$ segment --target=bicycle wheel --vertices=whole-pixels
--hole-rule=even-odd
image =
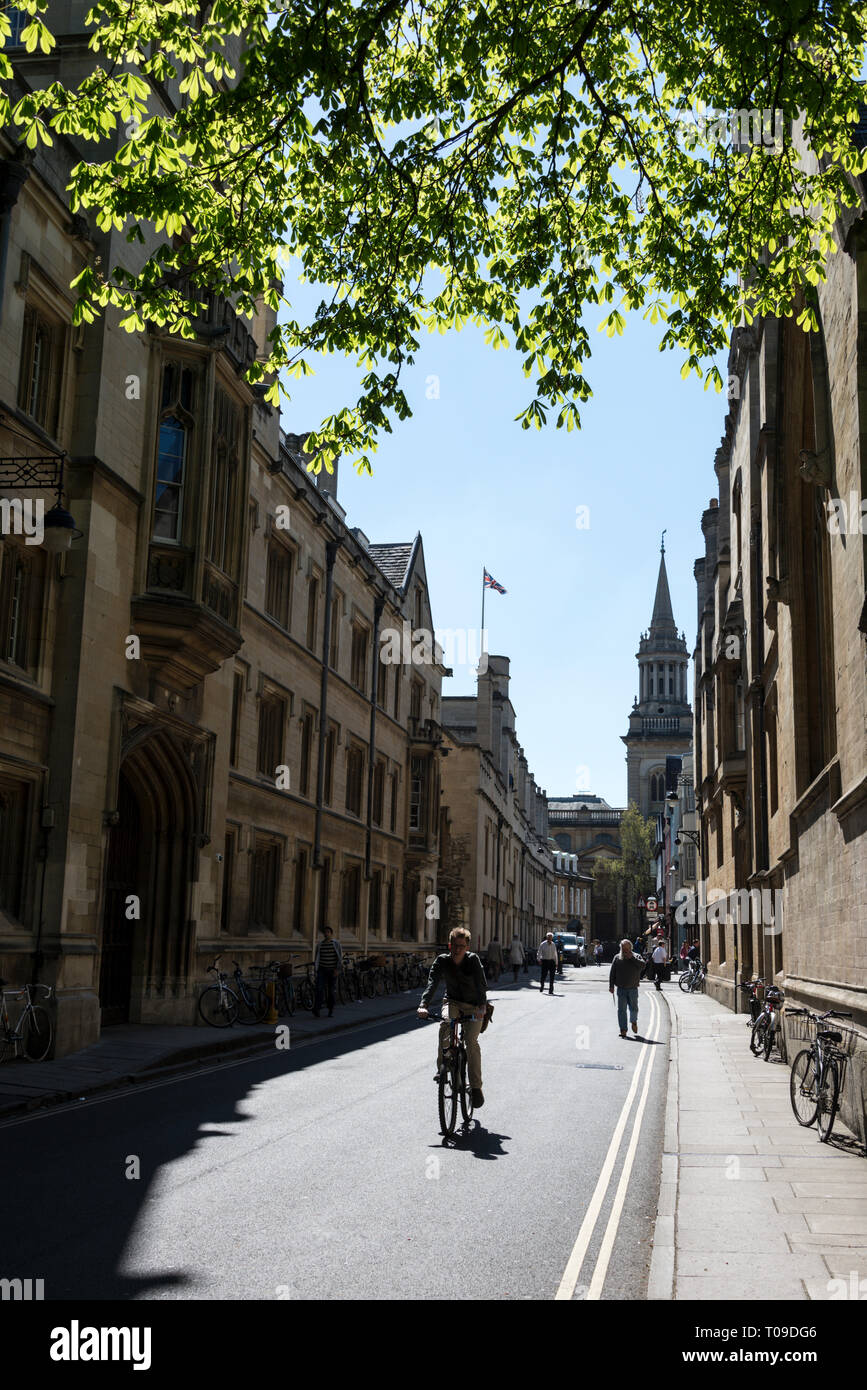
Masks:
[[[314,988],[312,983],[309,978],[299,981],[297,1002],[302,1009],[309,1011],[313,1009],[315,998]]]
[[[679,978],[679,987],[682,991],[687,993],[690,992],[692,973],[682,972]]]
[[[267,994],[263,985],[254,986],[245,982],[239,986],[238,1005],[238,1020],[243,1024],[251,1025],[261,1023],[269,1011],[269,1002]]]
[[[764,1060],[769,1062],[773,1047],[778,1035],[779,1029],[778,1025],[774,1021],[770,1020],[765,1031],[764,1044]]]
[[[232,1026],[238,1017],[238,999],[230,988],[213,985],[202,991],[198,1001],[198,1009],[201,1017],[210,1026],[224,1028]]]
[[[345,985],[348,1001],[352,1003],[356,1002],[359,997],[359,986],[357,977],[353,971],[345,977]]]
[[[384,987],[386,995],[391,995],[394,991],[394,979],[391,970],[388,969],[383,972]]]
[[[766,1036],[768,1032],[768,1019],[767,1015],[763,1013],[759,1017],[753,1027],[749,1044],[752,1054],[757,1057],[761,1055],[765,1050],[766,1042]]]
[[[384,972],[381,968],[377,968],[374,976],[375,992],[377,996],[383,996],[386,992],[386,984]]]
[[[839,1089],[840,1079],[838,1062],[833,1056],[825,1060],[824,1070],[818,1090],[818,1108],[817,1125],[821,1142],[827,1142],[831,1134],[839,1103]]]
[[[366,997],[371,999],[375,997],[377,990],[376,982],[371,971],[367,970],[362,976],[362,980],[363,992]]]
[[[815,1121],[818,1111],[818,1101],[813,1051],[804,1049],[798,1053],[792,1065],[790,1081],[790,1098],[794,1114],[799,1124],[809,1128]]]
[[[42,1061],[47,1057],[52,1041],[52,1024],[47,1010],[41,1005],[31,1007],[23,1022],[22,1039],[24,1055],[30,1060],[36,1062]]]
[[[458,1092],[458,1073],[456,1065],[444,1065],[441,1070],[438,1088],[438,1102],[441,1131],[445,1136],[450,1136],[454,1132],[457,1116]]]
[[[472,1092],[468,1082],[466,1053],[462,1051],[460,1063],[460,1102],[462,1115],[464,1123],[469,1123],[473,1117],[473,1107]]]

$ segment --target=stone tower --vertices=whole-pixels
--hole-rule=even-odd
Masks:
[[[664,532],[660,564],[650,629],[641,635],[637,657],[639,668],[639,692],[630,715],[628,733],[622,737],[627,747],[627,801],[636,803],[643,816],[647,816],[664,808],[666,794],[666,759],[673,756],[680,757],[690,749],[692,738],[692,712],[687,695],[688,652],[683,632],[679,635],[673,616],[664,556]]]

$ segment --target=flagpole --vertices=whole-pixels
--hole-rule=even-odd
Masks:
[[[485,568],[483,565],[482,603],[481,616],[480,643],[483,641],[484,625],[485,595]]]

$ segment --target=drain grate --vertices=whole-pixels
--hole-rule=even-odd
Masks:
[[[586,1062],[588,1063],[580,1063],[576,1064],[579,1068],[586,1069],[615,1070],[624,1070],[623,1065],[617,1064],[607,1064]]]

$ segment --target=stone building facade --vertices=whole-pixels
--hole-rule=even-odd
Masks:
[[[619,858],[621,854],[620,828],[624,808],[613,808],[602,798],[589,793],[581,793],[568,797],[551,798],[548,804],[549,826],[553,841],[559,850],[576,856],[579,871],[593,878],[596,861]],[[596,881],[590,899],[590,918],[585,922],[590,938],[604,941],[613,940],[621,927],[623,912],[616,890],[602,881]]]
[[[516,734],[515,713],[509,697],[509,660],[504,656],[488,656],[486,669],[477,676],[477,694],[469,697],[448,696],[442,699],[443,744],[442,791],[448,822],[442,833],[441,879],[446,885],[440,929],[444,940],[451,925],[466,925],[472,932],[474,948],[484,948],[496,934],[506,944],[516,932],[526,946],[535,944],[552,925],[554,869],[548,835],[546,794],[536,784]]]
[[[867,680],[867,538],[862,499],[867,495],[867,197],[860,183],[861,206],[838,223],[839,252],[829,260],[827,283],[818,287],[819,332],[807,335],[792,320],[763,320],[733,333],[729,363],[732,402],[715,465],[719,490],[702,517],[705,551],[696,563],[698,630],[695,652],[695,792],[701,827],[699,874],[710,902],[702,932],[712,994],[737,1008],[739,983],[757,974],[782,984],[789,1004],[853,1013],[842,1117],[864,1141],[867,1096]]]
[[[578,855],[552,849],[554,864],[554,878],[552,894],[552,921],[554,931],[569,931],[583,936],[589,941],[592,916],[592,899],[593,875],[580,870]]]
[[[131,265],[151,252],[70,214],[64,192],[70,169],[86,152],[61,135],[32,154],[0,137],[0,503],[4,503],[0,541],[0,975],[13,981],[38,978],[56,988],[56,1053],[87,1045],[110,1021],[192,1022],[206,966],[218,950],[245,962],[280,956],[310,957],[318,924],[332,923],[349,948],[378,943],[410,950],[436,935],[424,903],[437,895],[441,664],[379,660],[382,629],[432,625],[421,541],[376,546],[349,525],[334,495],[335,476],[307,474],[299,438],[281,434],[277,414],[243,378],[274,323],[269,309],[248,325],[223,301],[205,301],[192,340],[120,329],[117,312],[73,328],[71,281],[94,256]],[[54,55],[13,51],[14,88],[52,76],[71,82],[85,57],[84,5],[71,4]],[[64,502],[82,535],[64,554],[52,554],[22,531],[20,503],[53,505],[62,457]],[[171,83],[153,96],[155,115],[179,98]]]

